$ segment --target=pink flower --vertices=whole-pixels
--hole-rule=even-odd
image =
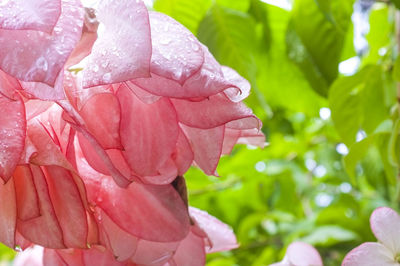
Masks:
[[[236,240],[230,228],[207,213],[194,208],[190,208],[190,213],[194,222],[194,224],[185,238],[179,241],[169,242],[153,242],[134,237],[116,226],[111,219],[103,215],[104,220],[100,226],[100,233],[103,234],[102,229],[105,224],[108,231],[106,234],[101,236],[102,241],[107,249],[99,245],[95,245],[90,248],[85,250],[79,249],[42,249],[36,246],[31,247],[17,255],[14,265],[18,266],[37,265],[50,265],[54,266],[67,264],[72,265],[147,265],[162,266],[175,265],[200,266],[205,264],[205,254],[209,253],[231,249],[237,247]]]
[[[322,260],[317,250],[312,246],[306,243],[302,242],[292,242],[288,247],[284,259],[280,262],[272,264],[271,266],[323,266]]]
[[[376,209],[375,209],[370,218],[370,224],[373,233],[379,242],[366,242],[355,248],[347,254],[343,261],[342,266],[390,266],[399,265],[400,247],[400,216],[393,209],[386,207],[381,207]]]

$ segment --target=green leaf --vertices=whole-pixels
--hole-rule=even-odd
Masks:
[[[386,50],[390,49],[389,45],[390,45],[392,40],[391,36],[392,36],[394,30],[393,19],[390,18],[390,14],[389,9],[386,5],[382,4],[378,4],[373,6],[369,16],[370,28],[368,35],[366,37],[369,46],[369,50],[367,56],[363,60],[363,64],[376,63],[381,57],[380,53],[382,53],[381,49]]]
[[[400,0],[391,0],[391,1],[396,7],[396,8],[400,9]]]
[[[329,104],[332,112],[332,116],[336,129],[346,145],[350,145],[355,142],[356,134],[361,128],[368,133],[372,133],[377,127],[387,116],[387,112],[384,101],[384,93],[381,68],[377,66],[368,66],[353,76],[340,78],[331,86],[329,97]]]
[[[211,0],[193,0],[189,1],[185,0],[155,0],[154,5],[154,10],[162,12],[172,17],[181,23],[191,31],[195,34],[197,31],[198,25],[205,15],[207,11],[211,5]]]
[[[366,154],[371,145],[373,145],[374,141],[374,135],[369,137],[368,137],[356,143],[355,143],[350,147],[349,152],[344,158],[344,163],[346,172],[349,176],[350,177],[353,184],[355,184],[355,169],[358,162],[362,160]]]
[[[331,246],[336,244],[350,241],[358,239],[358,235],[354,232],[335,225],[327,225],[318,227],[309,235],[303,238],[302,237],[302,241],[306,242],[312,245],[327,246]]]
[[[400,81],[400,56],[398,56],[395,61],[393,69],[393,77],[396,81]]]
[[[212,53],[221,64],[227,65],[237,70],[242,75],[251,80],[255,77],[256,72],[254,54],[257,47],[256,45],[255,22],[252,17],[245,13],[223,7],[215,4],[209,11],[205,17],[201,22],[199,26],[197,35],[200,41],[204,43],[209,48]]]
[[[329,85],[334,81],[338,74],[338,67],[347,30],[350,20],[352,1],[343,1],[337,0],[333,2],[339,1],[343,5],[341,9],[331,7],[336,23],[332,23],[321,10],[317,3],[322,3],[321,1],[309,0],[296,0],[292,12],[292,17],[287,30],[287,39],[288,57],[298,65],[313,88],[321,95],[326,96],[327,94]],[[323,9],[328,9],[328,3],[325,3]]]
[[[269,50],[256,58],[258,69],[258,77],[257,79],[259,87],[268,103],[272,106],[283,107],[286,109],[304,113],[311,116],[317,116],[320,108],[325,105],[326,106],[325,100],[312,89],[300,70],[286,55],[285,42],[285,32],[289,19],[289,12],[281,8],[270,5],[263,4],[266,8],[268,15],[268,21],[271,33]]]
[[[248,12],[247,11],[249,8],[250,4],[250,0],[216,0],[216,1],[218,5],[244,12]]]

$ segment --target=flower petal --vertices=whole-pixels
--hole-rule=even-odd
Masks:
[[[137,175],[144,176],[154,176],[159,174],[158,171],[164,165],[175,149],[178,136],[178,125],[175,110],[168,99],[163,98],[152,104],[146,104],[140,101],[131,90],[128,89],[125,85],[121,85],[117,93],[121,106],[121,119],[120,132],[122,144],[125,150],[123,153],[130,167]]]
[[[238,242],[237,244],[236,238],[231,228],[227,225],[216,218],[210,215],[206,212],[193,207],[189,207],[189,212],[191,216],[196,222],[199,227],[206,233],[208,237],[211,242],[211,246],[206,248],[207,253],[219,252],[233,249],[238,247]]]
[[[158,75],[178,82],[181,84],[201,68],[204,60],[204,55],[199,42],[193,34],[181,24],[170,17],[164,14],[156,12],[149,12],[151,31],[152,48],[151,67],[151,72]]]
[[[208,175],[216,175],[216,169],[222,153],[223,140],[224,136],[224,126],[220,126],[215,128],[207,129],[201,129],[189,127],[182,124],[181,123],[181,127],[188,139],[191,145],[194,156],[194,160],[199,167]]]
[[[147,8],[142,1],[121,0],[116,2],[111,0],[102,0],[99,4],[97,11],[97,17],[100,24],[99,28],[104,27],[104,31],[99,36],[93,45],[92,52],[87,58],[87,66],[83,71],[83,83],[84,87],[89,87],[97,85],[115,83],[129,80],[135,78],[149,76],[150,69],[151,47],[150,26]]]
[[[0,184],[0,242],[13,249],[15,248],[15,233],[17,214],[17,208],[14,184],[13,180],[9,180],[6,184]]]
[[[53,87],[59,74],[73,49],[80,38],[82,29],[83,19],[83,10],[79,0],[62,0],[62,12],[55,27],[53,32],[49,34],[41,32],[28,30],[0,30],[0,69],[20,80],[29,81],[43,82]]]
[[[36,30],[51,33],[61,13],[61,0],[40,0],[18,1],[13,0],[11,1],[3,1],[0,6],[0,15],[0,29],[25,30]]]
[[[189,232],[188,236],[179,244],[178,248],[175,253],[173,260],[177,265],[194,266],[201,266],[205,265],[206,256],[204,247],[204,243],[203,239],[192,232]]]
[[[352,250],[347,254],[342,263],[342,266],[378,266],[376,265],[383,266],[396,266],[399,264],[394,261],[394,255],[391,251],[381,244],[379,243],[366,242]]]
[[[400,254],[400,218],[399,214],[390,208],[386,207],[381,207],[376,209],[375,209],[370,218],[371,229],[378,240],[395,254]]]
[[[323,266],[322,260],[317,250],[312,246],[306,243],[302,242],[294,242],[289,245],[289,246],[286,252],[286,256],[287,256],[290,263],[294,265],[303,266]]]
[[[20,96],[16,94],[16,100],[11,100],[0,95],[0,109],[3,114],[7,115],[0,115],[0,178],[6,181],[10,178],[16,166],[19,161],[23,151],[25,143],[26,131],[25,109],[24,104]]]

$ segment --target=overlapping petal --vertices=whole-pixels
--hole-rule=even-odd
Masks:
[[[0,45],[2,48],[0,52],[0,69],[22,81],[28,81],[43,82],[53,87],[59,74],[75,46],[79,40],[81,35],[83,20],[83,10],[79,0],[61,0],[61,13],[55,26],[51,33],[45,33],[40,31],[28,30],[10,30],[0,29]],[[58,1],[49,1],[53,3]]]

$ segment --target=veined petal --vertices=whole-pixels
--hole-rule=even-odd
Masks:
[[[376,265],[383,266],[398,266],[398,264],[394,259],[395,255],[386,247],[379,243],[367,242],[357,247],[349,252],[344,259],[341,266],[378,266]]]

